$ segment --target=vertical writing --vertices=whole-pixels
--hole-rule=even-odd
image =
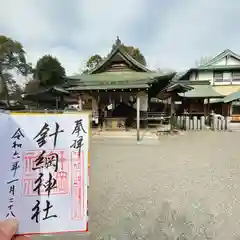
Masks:
[[[7,184],[9,187],[9,197],[8,212],[6,215],[6,217],[16,217],[15,213],[14,212],[14,200],[16,184],[19,180],[19,178],[17,177],[20,166],[20,153],[22,146],[22,140],[24,137],[24,136],[20,128],[18,128],[14,133],[12,137],[11,136],[12,142],[12,151],[13,149],[12,156],[11,169],[10,169],[12,174],[12,178],[11,180],[7,182]]]
[[[38,196],[41,196],[43,192],[47,194],[48,198],[51,194],[53,189],[57,189],[57,180],[53,176],[53,172],[57,172],[58,168],[57,169],[58,163],[58,157],[55,156],[55,158],[50,157],[51,161],[49,161],[49,157],[45,155],[45,151],[43,150],[40,154],[35,160],[35,163],[32,168],[33,171],[38,171],[38,175],[34,182],[33,187],[33,192],[37,193]],[[40,214],[42,210],[44,213],[44,217],[41,219],[44,220],[51,218],[55,218],[58,216],[55,214],[51,214],[50,210],[52,211],[53,206],[50,201],[51,200],[47,199],[46,202],[46,206],[45,208],[41,210],[40,207],[40,201],[36,199],[36,202],[32,210],[33,213],[31,219],[38,223],[40,219]],[[42,171],[43,168],[48,169],[48,176],[45,175]]]
[[[72,153],[71,157],[72,167],[72,172],[73,186],[72,188],[73,198],[72,219],[80,219],[83,217],[84,201],[84,165],[83,167],[84,159],[84,153],[83,149],[84,143],[84,135],[87,133],[83,125],[83,119],[75,120],[75,124],[72,132],[72,136],[74,136],[74,138],[70,148],[74,150]]]
[[[75,123],[74,130],[73,128],[72,135],[76,138],[73,141],[72,145],[69,147],[71,148],[79,150],[80,153],[81,151],[82,146],[83,148],[84,137],[83,139],[83,134],[86,134],[86,132],[84,128],[83,127],[82,119],[78,119],[80,120],[76,120]]]
[[[50,130],[49,124],[45,123],[38,133],[34,138],[36,141],[39,147],[43,147],[47,142],[47,137],[53,137],[53,145],[54,149],[56,147],[57,139],[59,133],[63,133],[65,131],[63,130],[59,130],[60,127],[58,123],[56,121],[55,126],[55,131],[53,133],[49,134],[48,133]]]
[[[46,150],[42,149],[40,153],[35,159],[32,167],[32,171],[36,171],[37,177],[34,182],[33,190],[39,197],[43,191],[47,195],[48,199],[46,199],[45,204],[45,208],[41,209],[39,200],[36,200],[36,202],[32,209],[32,215],[31,220],[33,220],[38,224],[42,216],[42,220],[46,220],[52,218],[57,218],[58,216],[52,212],[54,212],[54,207],[51,203],[49,198],[53,190],[57,188],[57,181],[55,177],[59,167],[59,154],[53,150],[48,154]],[[55,122],[55,129],[53,133],[49,134],[50,128],[46,122],[34,138],[41,149],[47,142],[47,137],[53,137],[53,148],[54,150],[57,144],[58,134],[64,132],[64,130],[59,130],[60,128],[59,124]],[[44,169],[48,169],[47,174],[44,174]],[[44,213],[41,217],[41,212]]]
[[[51,195],[65,195],[69,193],[69,162],[66,156],[66,150],[54,150],[54,152],[51,150],[47,150],[43,153],[41,149],[39,150],[32,150],[24,152],[23,179],[22,186],[23,191],[23,195],[28,196],[36,196],[38,193],[33,191],[34,187],[34,183],[36,179],[36,172],[38,175],[40,170],[41,171],[44,169],[49,169],[52,175],[52,177],[56,179],[57,183],[57,187],[51,190]],[[41,196],[47,195],[47,192],[42,187],[40,190]]]

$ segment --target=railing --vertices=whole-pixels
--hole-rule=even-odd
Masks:
[[[236,77],[234,77],[232,78],[232,82],[240,82],[240,76]]]
[[[214,78],[213,81],[219,83],[224,82],[223,78]]]
[[[229,78],[214,78],[213,80],[213,84],[225,83],[229,83],[230,84],[236,82],[240,82],[240,77],[233,77]]]
[[[146,116],[147,120],[163,120],[169,118],[169,115],[165,112],[146,112]]]

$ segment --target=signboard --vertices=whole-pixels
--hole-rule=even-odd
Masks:
[[[140,102],[140,111],[147,111],[148,109],[148,94],[144,92],[139,92],[141,93],[137,93],[139,94]],[[135,103],[134,106],[135,109],[137,109],[137,103]]]
[[[88,218],[87,213],[88,160],[89,148],[89,114],[79,113],[49,114],[0,114],[0,139],[1,143],[0,148],[1,155],[0,184],[1,195],[0,202],[0,219],[11,218],[16,218],[20,221],[19,230],[19,234],[49,234],[65,232],[82,232],[87,231]]]

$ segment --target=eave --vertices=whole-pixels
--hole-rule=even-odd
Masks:
[[[103,90],[116,90],[120,89],[124,90],[129,89],[144,89],[152,88],[152,86],[156,87],[163,82],[169,82],[174,77],[175,73],[168,74],[164,75],[157,73],[146,73],[135,73],[131,76],[121,74],[117,74],[117,79],[113,77],[113,72],[107,78],[106,73],[98,74],[86,75],[85,78],[83,77],[75,79],[71,78],[70,84],[66,85],[66,89],[70,91],[80,91]]]
[[[210,85],[192,85],[193,89],[184,93],[179,93],[178,95],[185,98],[203,99],[208,98],[221,98],[225,97],[221,94],[215,91],[213,87]]]
[[[234,102],[232,101],[239,100],[240,98],[240,91],[236,91],[238,92],[235,92],[227,96],[223,99],[223,102],[225,103]]]
[[[45,99],[49,100],[54,99],[57,97],[63,96],[67,96],[71,93],[65,89],[64,89],[60,87],[54,86],[55,87],[43,88],[39,90],[40,91],[30,93],[26,93],[22,94],[23,99],[26,100],[30,100]]]
[[[164,75],[154,72],[130,72],[126,71],[128,72],[106,72],[95,74],[87,74],[77,75],[64,78],[71,81],[68,81],[68,84],[72,85],[84,83],[88,84],[95,83],[110,83],[108,82],[115,83],[129,82],[138,81],[142,81],[146,83],[150,82],[156,78],[163,77],[169,75]]]
[[[69,91],[93,91],[100,90],[98,91],[105,90],[118,90],[135,89],[148,89],[149,87],[149,85],[145,84],[135,84],[137,85],[131,84],[126,84],[124,85],[103,85],[85,86],[77,86],[68,88]]]

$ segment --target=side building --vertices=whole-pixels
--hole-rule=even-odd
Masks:
[[[228,49],[221,53],[216,56],[206,63],[195,68],[191,68],[179,77],[178,77],[177,81],[188,85],[193,86],[193,90],[191,90],[181,95],[185,100],[185,104],[188,109],[190,113],[203,114],[203,113],[208,114],[212,110],[217,113],[226,116],[232,116],[233,121],[240,120],[240,56]]]

